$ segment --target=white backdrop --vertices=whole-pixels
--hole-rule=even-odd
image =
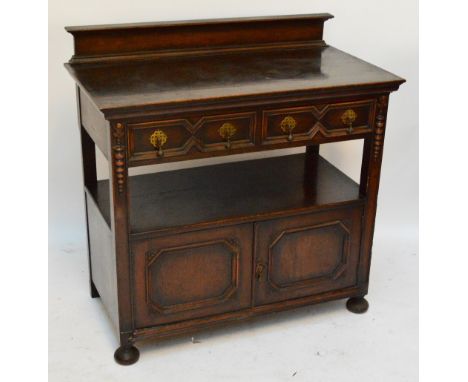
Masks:
[[[85,224],[80,153],[74,82],[62,66],[73,54],[72,36],[65,32],[64,26],[133,22],[330,12],[336,17],[325,23],[325,39],[327,43],[399,75],[408,81],[390,99],[376,230],[375,253],[380,252],[380,258],[374,259],[373,271],[377,279],[376,292],[394,288],[385,284],[378,288],[380,282],[391,281],[387,268],[404,279],[399,280],[400,287],[412,285],[398,294],[396,288],[385,302],[392,302],[395,295],[403,302],[402,316],[411,305],[417,307],[417,262],[408,257],[417,251],[418,211],[418,5],[416,0],[398,0],[388,1],[362,0],[349,1],[329,0],[314,1],[310,0],[239,0],[235,1],[205,0],[179,0],[165,1],[143,0],[124,1],[110,0],[49,0],[49,242],[51,249],[58,256],[51,260],[52,300],[58,303],[50,311],[74,309],[70,306],[61,306],[66,288],[70,288],[76,265],[85,275]],[[391,367],[405,367],[416,361],[413,342],[417,336],[413,308],[407,315],[413,319],[410,323],[392,319],[388,326],[401,325],[398,330],[403,337],[396,341],[393,350],[391,340],[380,338],[382,343],[377,342],[378,332],[370,345],[349,344],[351,349],[363,351],[362,357],[376,357],[375,345],[386,349],[381,359],[375,361],[375,375],[368,369],[369,380],[402,381],[415,373],[414,368],[409,372],[405,369],[398,375]],[[320,152],[357,181],[360,162],[360,145],[353,143],[323,146]],[[53,328],[55,380],[63,380],[67,369],[82,368],[82,364],[66,360],[64,349],[74,347],[67,336],[71,329],[66,327],[74,318],[57,315],[65,326],[62,333],[57,325]],[[105,362],[112,361],[112,347],[118,345],[110,333],[102,351]],[[197,165],[246,158],[234,156],[198,161]],[[83,308],[73,311],[76,317],[90,306],[87,294],[83,301]],[[164,170],[193,164],[183,162],[162,166]],[[87,289],[86,277],[81,275],[76,288]],[[265,361],[273,368],[283,366],[266,357]],[[287,337],[274,338],[269,339],[279,340],[286,349]],[[405,352],[404,340],[410,341],[410,353]],[[362,379],[358,369],[350,380]],[[200,380],[207,380],[208,371],[199,375]],[[402,364],[392,363],[394,357],[399,356]],[[275,155],[275,151],[247,156],[266,155]],[[101,159],[98,164],[98,169],[107,168]],[[341,340],[346,339],[346,334],[335,332]],[[90,370],[97,367],[89,360],[81,360],[89,363]],[[330,313],[324,308],[321,315],[324,319]],[[371,331],[374,318],[364,329]],[[388,375],[378,374],[388,366]],[[228,370],[225,375],[216,375],[218,380],[229,375]],[[175,373],[179,367],[171,368],[167,363],[167,368]],[[76,356],[81,357],[83,350],[77,350]],[[332,362],[331,366],[319,364],[318,367],[334,367]],[[190,351],[186,357],[197,357]],[[73,300],[79,305],[80,295]],[[392,258],[395,253],[401,254],[399,258]],[[80,320],[73,329],[79,330]],[[283,331],[288,325],[286,320],[283,324]],[[391,316],[394,306],[388,308]],[[305,334],[296,334],[298,340]],[[361,370],[370,366],[364,363]],[[296,380],[303,380],[298,373]],[[79,251],[79,257],[71,256]],[[347,360],[353,365],[356,360]],[[318,379],[330,381],[334,378]],[[101,332],[93,337],[100,338]]]

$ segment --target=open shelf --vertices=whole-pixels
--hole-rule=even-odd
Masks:
[[[264,216],[283,212],[326,207],[348,203],[357,203],[362,202],[359,192],[359,185],[319,155],[317,162],[306,158],[306,154],[291,155],[166,172],[129,177],[130,203],[130,223],[131,233],[140,233],[204,223],[230,220],[245,221],[260,219]],[[98,182],[95,188],[89,190],[108,224],[110,220],[109,201],[109,187],[108,180]]]

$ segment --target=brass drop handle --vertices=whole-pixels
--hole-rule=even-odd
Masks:
[[[280,126],[283,132],[287,133],[288,135],[288,141],[292,141],[293,140],[293,136],[292,132],[293,130],[296,126],[296,121],[293,117],[289,116],[286,116],[281,122]]]
[[[225,148],[230,149],[231,147],[231,139],[235,134],[237,130],[236,129],[234,125],[230,123],[225,123],[219,128],[218,132],[221,137],[226,141]]]
[[[151,134],[150,138],[150,142],[153,146],[154,148],[158,150],[157,152],[159,156],[163,156],[164,154],[163,150],[162,148],[167,141],[168,138],[166,134],[161,130],[156,130]]]
[[[348,126],[348,133],[352,133],[353,131],[353,127],[352,125],[353,123],[356,119],[357,115],[354,110],[350,109],[348,109],[342,114],[341,119],[343,123],[344,124]]]
[[[262,263],[257,263],[255,271],[255,278],[258,280],[260,280],[261,277],[265,268],[265,265]]]

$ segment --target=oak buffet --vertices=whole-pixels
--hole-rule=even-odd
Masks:
[[[133,364],[140,355],[133,343],[145,339],[163,339],[267,313],[335,299],[349,298],[347,308],[354,313],[366,312],[370,261],[389,97],[405,80],[324,43],[323,23],[333,16],[326,14],[76,27],[65,28],[74,37],[74,55],[65,66],[76,81],[88,232],[91,296],[100,297],[121,341],[114,357],[119,364]],[[305,153],[134,176],[128,176],[131,167],[294,147],[305,146]],[[318,155],[320,144],[358,139],[364,141],[360,185]],[[108,160],[110,180],[96,180],[96,146]]]

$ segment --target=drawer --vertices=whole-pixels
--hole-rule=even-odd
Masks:
[[[361,229],[361,207],[347,207],[323,212],[295,216],[257,223],[255,228],[254,305],[260,305],[314,295],[357,285]]]
[[[222,313],[249,307],[251,299],[252,237],[252,224],[242,224],[234,226],[168,235],[146,240],[137,241],[132,244],[133,271],[134,269],[133,282],[135,324],[139,328]]]
[[[313,143],[319,143],[336,140],[345,139],[371,132],[372,122],[375,109],[375,100],[365,100],[352,102],[301,106],[267,110],[263,110],[261,144],[266,145],[290,142],[297,142],[310,141]]]
[[[206,153],[216,151],[232,151],[254,146],[256,112],[246,112],[242,113],[215,115],[192,115],[185,118],[170,119],[128,124],[129,134],[129,155],[130,161],[162,159],[187,155],[196,156],[197,153]]]

